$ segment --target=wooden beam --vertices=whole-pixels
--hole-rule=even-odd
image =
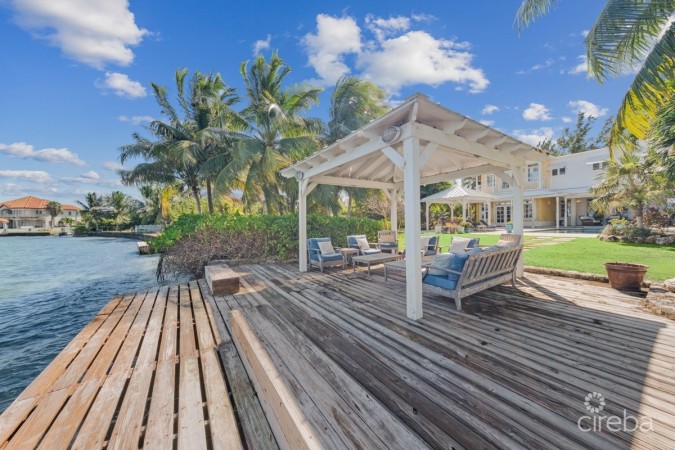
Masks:
[[[283,380],[274,364],[255,334],[251,329],[241,311],[232,309],[231,314],[232,334],[233,340],[252,381],[275,436],[282,449],[320,449],[324,448],[299,406],[297,401]]]
[[[363,179],[350,178],[330,176],[321,176],[311,179],[315,182],[321,184],[350,187],[368,188],[390,190],[395,187],[393,183],[374,181]]]
[[[490,131],[490,127],[486,127],[486,128],[479,130],[475,130],[464,132],[463,132],[459,135],[472,142],[476,142],[482,138],[488,135]]]
[[[462,120],[449,123],[446,127],[442,128],[444,133],[453,134],[464,127],[468,122],[467,118],[462,119]]]
[[[438,147],[438,144],[434,142],[429,142],[425,147],[420,156],[420,168],[424,167],[428,161],[430,157]]]
[[[390,145],[381,149],[382,153],[388,157],[388,158],[398,169],[403,170],[404,164],[405,166],[405,161],[403,157],[393,148]]]
[[[494,173],[495,171],[504,170],[503,168],[490,164],[486,164],[465,169],[460,169],[420,178],[420,184],[425,185],[461,178],[487,173]],[[398,187],[402,187],[402,183],[400,182],[394,184]]]

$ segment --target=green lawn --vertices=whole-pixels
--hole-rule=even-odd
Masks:
[[[592,238],[578,238],[571,241],[542,246],[530,249],[525,252],[524,261],[526,265],[606,275],[604,262],[626,262],[644,264],[649,266],[646,278],[652,281],[661,281],[675,277],[675,245],[663,246],[652,244],[636,244],[607,242]],[[489,245],[496,244],[500,236],[493,234],[471,233],[467,234],[440,234],[440,244],[446,252],[453,237],[480,237],[480,245]],[[399,233],[399,249],[405,249],[405,237],[403,233]],[[526,243],[535,238],[526,234],[525,239]],[[546,239],[542,236],[537,238],[537,243],[542,243]]]

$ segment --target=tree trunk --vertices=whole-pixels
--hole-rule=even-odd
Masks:
[[[199,190],[197,186],[193,186],[192,189],[193,196],[196,202],[198,215],[199,214],[200,216],[202,213],[200,198]]]
[[[207,194],[207,198],[209,214],[214,215],[213,198],[212,191],[212,187],[210,179],[207,178],[206,183]]]

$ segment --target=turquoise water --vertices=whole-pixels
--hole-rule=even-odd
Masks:
[[[135,241],[126,239],[55,237],[0,237],[0,253],[2,257],[0,264],[0,411],[1,413],[115,294],[138,291],[157,286],[155,275],[158,256],[139,256]]]

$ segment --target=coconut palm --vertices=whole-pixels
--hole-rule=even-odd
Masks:
[[[113,191],[108,197],[106,202],[110,209],[116,224],[117,229],[121,220],[125,218],[131,206],[131,199],[127,195],[120,191]]]
[[[674,92],[672,81],[674,74],[675,22],[671,18],[675,9],[675,0],[608,0],[586,38],[588,73],[601,83],[609,76],[617,76],[640,67],[617,112],[610,136],[610,152],[613,144],[628,145],[633,139],[645,139],[656,114],[672,97]],[[516,20],[519,30],[528,25],[554,7],[558,0],[524,0],[517,13]]]
[[[49,213],[51,218],[50,223],[51,228],[55,227],[54,226],[54,218],[60,214],[61,214],[62,210],[62,206],[59,202],[53,201],[49,201],[45,207],[45,208],[48,212]]]
[[[213,213],[212,191],[211,186],[213,171],[202,170],[204,163],[216,155],[227,151],[222,138],[223,128],[237,117],[229,107],[239,100],[233,89],[226,86],[219,74],[207,75],[197,72],[192,76],[186,93],[185,79],[188,73],[187,69],[180,69],[175,73],[178,102],[182,118],[167,98],[167,89],[152,82],[151,85],[162,115],[168,119],[166,122],[159,120],[152,121],[147,127],[158,140],[151,141],[135,133],[132,135],[134,143],[120,147],[120,158],[122,162],[135,157],[141,157],[146,161],[129,170],[121,170],[120,174],[124,184],[170,183],[179,182],[190,190],[201,215],[201,206],[200,202],[202,181],[206,184],[209,212]]]
[[[658,112],[650,133],[649,143],[654,155],[655,160],[663,169],[669,181],[675,183],[675,95],[666,105],[663,109]]]
[[[95,225],[97,231],[102,212],[101,208],[104,206],[105,201],[104,197],[99,195],[94,192],[90,192],[85,195],[84,202],[77,200],[76,203],[82,207],[82,218],[90,225]]]
[[[612,209],[632,208],[638,225],[641,227],[643,214],[647,205],[658,200],[665,195],[672,186],[668,181],[657,164],[643,152],[632,150],[628,150],[622,153],[616,161],[610,161],[600,183],[590,189],[590,193],[595,198],[591,203],[592,208],[606,215],[610,213]]]
[[[245,83],[248,106],[240,113],[248,123],[245,136],[233,145],[231,160],[220,172],[216,182],[218,190],[222,192],[233,187],[243,190],[243,203],[249,211],[253,203],[260,202],[267,213],[294,209],[295,198],[292,194],[294,181],[285,180],[279,175],[280,170],[319,149],[318,135],[321,129],[320,121],[299,116],[317,102],[320,89],[301,86],[283,88],[282,83],[291,70],[275,52],[268,61],[260,54],[251,64],[248,60],[241,64],[240,71]],[[213,164],[206,169],[213,170]]]

